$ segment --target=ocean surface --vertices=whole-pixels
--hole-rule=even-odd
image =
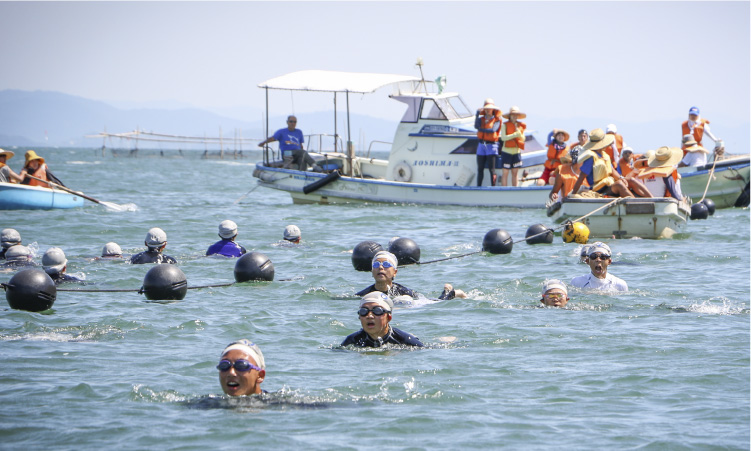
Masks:
[[[448,282],[470,294],[467,299],[422,302],[395,310],[392,325],[418,336],[428,347],[421,349],[348,350],[337,347],[344,337],[360,328],[355,293],[373,282],[370,274],[353,270],[350,250],[361,241],[374,240],[386,246],[393,236],[411,237],[420,247],[422,262],[479,251],[486,231],[499,227],[521,240],[530,225],[548,222],[543,210],[384,205],[293,205],[288,194],[256,187],[251,175],[256,158],[200,159],[201,152],[141,151],[137,159],[90,149],[35,149],[67,186],[104,201],[127,206],[120,213],[91,202],[76,210],[0,212],[0,228],[15,227],[36,253],[38,263],[47,247],[60,246],[69,258],[68,272],[86,278],[88,285],[59,288],[114,291],[91,292],[59,291],[53,309],[39,314],[10,309],[2,296],[0,312],[0,449],[8,449],[544,449],[749,449],[749,222],[749,209],[723,209],[707,220],[689,222],[686,233],[671,240],[607,240],[615,253],[610,272],[628,281],[630,292],[616,295],[572,291],[567,309],[539,308],[540,286],[545,278],[571,279],[590,270],[578,261],[579,246],[556,239],[552,245],[530,245],[518,241],[508,255],[477,254],[398,270],[397,281],[433,299]],[[141,251],[148,228],[161,226],[169,237],[165,253],[177,258],[191,288],[233,282],[234,259],[204,257],[205,249],[216,240],[218,223],[230,218],[239,225],[238,241],[250,251],[264,252],[275,265],[275,281],[190,290],[181,302],[149,302],[137,292],[150,266],[94,259],[107,241],[117,241],[128,255]],[[215,365],[224,346],[242,337],[259,343],[266,360],[265,398],[229,399],[222,394]],[[286,224],[296,224],[302,229],[303,243],[295,246],[280,241]],[[25,149],[16,149],[10,166],[19,170]],[[0,271],[0,282],[7,282],[14,273]]]

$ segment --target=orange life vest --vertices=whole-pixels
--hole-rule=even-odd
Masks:
[[[577,181],[579,176],[573,172],[571,164],[562,164],[558,169],[556,177],[560,177],[562,182],[561,189],[561,193],[563,197],[567,197],[573,189]],[[585,177],[582,186],[589,186],[588,182]]]
[[[483,115],[480,117],[482,129],[491,129],[498,123],[502,122],[501,114],[501,110],[495,110],[494,115],[489,120]],[[497,142],[500,134],[500,128],[496,131],[491,133],[489,132],[483,132],[478,130],[477,135],[478,139],[485,141]]]
[[[41,164],[37,169],[37,170],[32,173],[27,170],[27,174],[29,174],[33,176],[44,180],[48,180],[46,170],[46,164]],[[47,183],[36,180],[29,177],[24,177],[24,180],[20,183],[31,186],[50,187]]]
[[[711,123],[705,119],[699,119],[698,123],[696,123],[693,129],[693,134],[689,127],[688,121],[684,121],[682,125],[682,137],[688,134],[692,134],[698,145],[702,145],[702,141],[704,130],[704,125]]]
[[[619,162],[620,172],[623,177],[625,177],[629,175],[634,169],[626,162],[625,162],[621,159]]]
[[[616,134],[614,134],[615,139],[615,143],[617,148],[619,152],[619,155],[622,151],[624,146],[623,143],[624,141],[622,135]]]
[[[555,159],[561,160],[560,159],[569,152],[569,146],[565,145],[563,149],[559,150],[555,149],[555,142],[549,145],[547,153],[547,159],[544,164],[545,167],[551,170],[557,168],[561,165],[560,161],[556,162],[551,161]]]
[[[525,142],[523,138],[515,138],[504,142],[504,147],[511,148],[519,148],[520,150],[524,150]],[[506,131],[506,135],[512,134],[516,132],[518,128],[510,121],[506,121],[503,125]],[[526,126],[524,123],[517,121],[520,130],[524,133]]]

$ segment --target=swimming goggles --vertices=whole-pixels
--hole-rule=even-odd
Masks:
[[[234,367],[235,370],[239,372],[246,372],[252,369],[259,371],[263,370],[262,369],[246,360],[241,359],[236,361],[233,363],[228,360],[221,360],[216,367],[219,371],[224,372],[228,371],[230,368]]]
[[[565,298],[567,296],[561,293],[547,293],[543,295],[545,296],[544,297],[551,299],[557,300],[561,300]]]
[[[362,317],[363,317],[367,316],[371,311],[375,316],[381,316],[386,313],[391,313],[391,312],[379,306],[376,306],[375,308],[369,309],[365,307],[361,307],[358,311],[358,315]]]
[[[594,253],[587,256],[592,260],[606,260],[611,258],[609,255],[600,253]]]
[[[374,261],[372,264],[372,268],[377,269],[375,268],[383,267],[384,269],[388,269],[393,267],[395,266],[388,261],[379,262],[381,261]]]

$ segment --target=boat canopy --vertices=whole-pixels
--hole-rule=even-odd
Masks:
[[[413,76],[390,74],[362,73],[315,70],[305,70],[291,73],[270,79],[259,84],[257,87],[271,89],[309,91],[336,92],[371,93],[384,86],[396,83],[407,82],[420,82],[420,78]]]

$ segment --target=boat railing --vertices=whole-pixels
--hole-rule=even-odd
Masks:
[[[391,142],[376,140],[372,140],[374,141],[371,141],[368,147],[366,158],[370,158],[371,151],[374,143],[390,145],[394,144]]]

